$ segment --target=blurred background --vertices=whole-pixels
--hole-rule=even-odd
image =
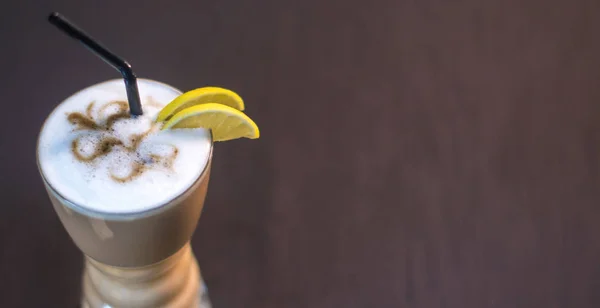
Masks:
[[[82,256],[61,225],[45,193],[35,162],[35,142],[43,121],[56,104],[78,90],[119,74],[46,22],[47,13],[57,10],[131,62],[139,77],[155,79],[185,90],[218,84],[237,91],[246,101],[248,114],[261,126],[261,140],[217,144],[206,207],[192,242],[215,307],[600,307],[600,40],[600,2],[593,0],[460,0],[323,1],[319,0],[39,1],[3,1],[0,23],[1,110],[0,131],[0,307],[75,307],[79,301]]]

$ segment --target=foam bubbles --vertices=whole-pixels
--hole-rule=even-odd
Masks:
[[[46,121],[39,138],[38,153],[40,168],[46,180],[59,194],[79,206],[96,211],[110,213],[135,213],[161,206],[187,190],[201,174],[207,163],[211,145],[208,132],[203,129],[160,131],[154,121],[161,108],[181,93],[177,90],[150,80],[138,79],[138,86],[144,109],[144,116],[132,118],[123,114],[123,103],[127,100],[122,80],[115,80],[99,84],[78,92],[59,105]],[[79,113],[80,117],[68,119],[68,114]]]

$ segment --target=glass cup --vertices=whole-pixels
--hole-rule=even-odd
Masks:
[[[46,180],[38,160],[38,169],[52,204],[61,222],[76,245],[84,254],[85,262],[82,285],[82,307],[98,308],[117,307],[210,307],[204,283],[190,245],[190,240],[202,211],[208,185],[212,158],[212,141],[209,158],[203,171],[193,184],[182,194],[160,206],[143,212],[120,214],[96,212],[74,203],[59,194]]]

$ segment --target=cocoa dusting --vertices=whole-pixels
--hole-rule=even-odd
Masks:
[[[130,173],[126,176],[124,177],[118,177],[111,173],[111,178],[116,181],[121,183],[125,183],[131,181],[136,178],[140,176],[146,169],[146,166],[135,161],[132,165],[132,169]]]
[[[178,149],[173,146],[173,153],[167,156],[163,156],[155,154],[151,154],[149,159],[142,160],[139,151],[140,144],[150,133],[156,124],[154,124],[147,131],[141,134],[133,134],[127,139],[131,142],[131,146],[127,146],[120,140],[112,136],[103,136],[96,144],[93,152],[87,156],[80,153],[79,146],[81,136],[74,139],[71,145],[71,150],[78,161],[83,162],[91,162],[96,159],[107,155],[112,151],[114,147],[118,146],[127,152],[136,156],[139,161],[132,162],[131,171],[127,176],[121,177],[115,175],[111,172],[110,176],[114,180],[121,183],[125,183],[133,180],[140,176],[147,170],[155,166],[162,166],[171,170],[178,153]],[[99,123],[95,121],[92,112],[95,102],[92,102],[87,106],[85,115],[79,112],[69,113],[66,118],[70,123],[76,126],[75,130],[87,130],[105,135],[114,132],[113,125],[120,120],[129,118],[128,106],[126,102],[122,101],[113,101],[99,108],[98,113],[98,118],[100,118],[106,109],[117,104],[118,108],[117,113],[108,116],[104,124]]]
[[[112,150],[114,146],[119,145],[124,145],[119,139],[112,137],[105,137],[97,143],[94,151],[91,155],[87,156],[82,155],[78,150],[79,146],[79,138],[73,139],[71,147],[72,151],[76,158],[81,162],[89,162],[99,157],[109,154]]]
[[[92,101],[88,106],[86,109],[86,116],[91,119],[93,119],[92,111],[95,104],[95,101]]]
[[[117,114],[122,114],[123,112],[128,113],[128,106],[127,102],[123,101],[113,101],[106,104],[99,108],[98,113],[99,116],[102,117],[107,108],[116,105],[118,108]]]
[[[72,114],[68,114],[67,120],[72,124],[77,125],[76,130],[95,130],[99,128],[99,127],[94,121],[94,120],[80,113],[70,113]]]

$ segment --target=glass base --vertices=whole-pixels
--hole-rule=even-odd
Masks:
[[[199,303],[198,308],[212,308],[208,294],[208,290],[207,290],[206,286],[202,280],[201,283],[201,287],[199,291]]]
[[[213,308],[212,307],[205,284],[201,281],[201,287],[199,290],[198,303],[193,305],[194,306],[189,308],[193,308]],[[83,308],[92,308],[85,298],[82,298],[82,302],[80,306],[78,307]],[[109,305],[105,303],[101,308],[120,308],[116,306],[113,306],[115,307]]]
[[[83,276],[82,300],[81,305],[85,308],[119,308],[124,307],[147,308],[211,308],[206,286],[202,278],[195,258],[188,244],[174,255],[166,260],[154,265],[136,268],[121,268],[103,264],[86,257],[85,268]]]

